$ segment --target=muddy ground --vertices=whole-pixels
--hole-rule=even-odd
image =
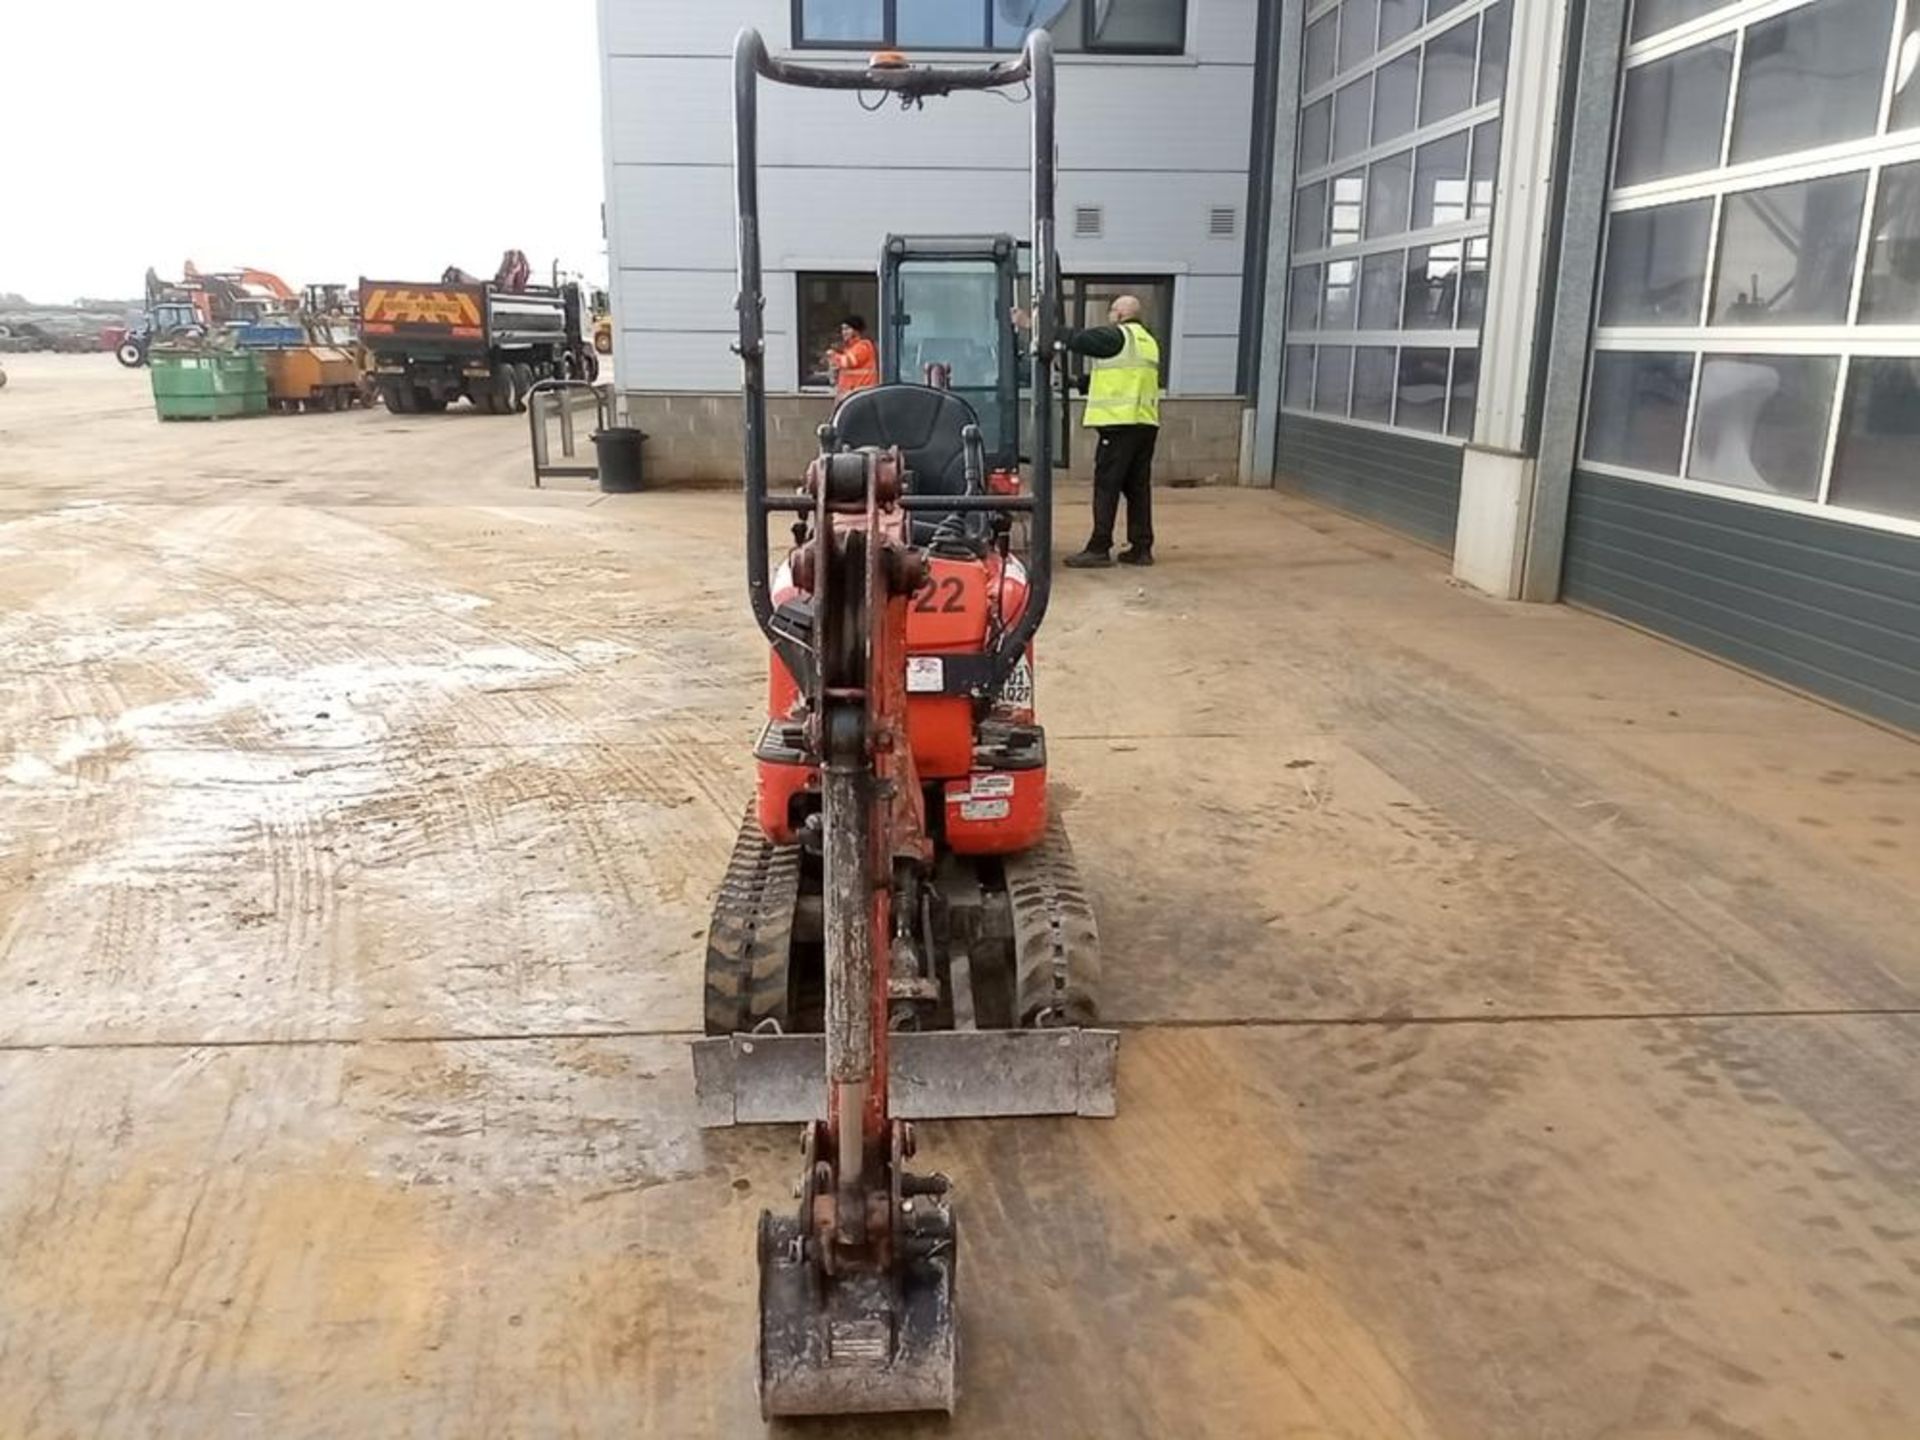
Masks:
[[[951,1423],[817,1424],[799,1434],[1049,1437],[1911,1438],[1920,1415],[1920,746],[1637,633],[1568,609],[1503,606],[1454,587],[1436,555],[1293,498],[1217,489],[1164,495],[1158,570],[1066,576],[1042,644],[1039,686],[1058,788],[1107,940],[1108,1017],[1124,1026],[1119,1119],[931,1126],[923,1157],[954,1174],[964,1230],[962,1411]],[[744,608],[736,496],[529,490],[521,420],[375,413],[162,426],[111,359],[20,356],[0,397],[0,1311],[0,1432],[10,1436],[734,1436],[760,1433],[751,1387],[752,1229],[762,1204],[787,1205],[792,1136],[693,1129],[686,1041],[697,1025],[704,914],[744,801],[763,655]]]

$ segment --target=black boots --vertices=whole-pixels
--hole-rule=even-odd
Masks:
[[[1105,549],[1088,548],[1065,559],[1063,563],[1067,568],[1080,569],[1107,568],[1116,563],[1132,566],[1151,566],[1155,562],[1150,548],[1128,547],[1115,556]]]

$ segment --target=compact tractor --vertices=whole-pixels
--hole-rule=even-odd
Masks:
[[[1053,354],[1059,291],[1054,246],[1054,62],[1049,36],[1035,31],[1017,59],[979,68],[919,67],[886,53],[857,71],[775,60],[750,30],[735,52],[739,352],[743,368],[748,597],[771,650],[767,719],[756,749],[757,791],[714,910],[705,973],[707,1035],[693,1055],[703,1123],[801,1122],[805,1141],[796,1212],[760,1217],[758,1381],[766,1415],[952,1409],[956,1391],[956,1228],[945,1175],[910,1173],[915,1118],[1112,1113],[1117,1036],[1095,1028],[1099,949],[1092,915],[1047,789],[1047,739],[1034,714],[1031,642],[1047,611],[1052,554]],[[799,485],[769,493],[757,155],[759,80],[818,89],[880,92],[910,106],[957,91],[1030,88],[1033,122],[1032,240],[891,237],[882,249],[882,383],[841,400]],[[1035,333],[1027,356],[1010,317],[1024,255],[1031,271]],[[775,568],[767,531],[776,515],[791,520],[793,549]],[[1024,387],[1032,418],[1023,438],[1018,419]]]

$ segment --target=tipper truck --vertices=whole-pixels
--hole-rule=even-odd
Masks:
[[[375,385],[387,409],[398,414],[440,411],[464,396],[478,410],[499,415],[525,410],[527,394],[539,379],[595,377],[598,366],[586,325],[580,286],[508,288],[463,277],[432,282],[360,280],[361,337],[373,356]]]

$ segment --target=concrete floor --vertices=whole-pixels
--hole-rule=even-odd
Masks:
[[[1901,1437],[1920,1433],[1920,746],[1636,633],[1567,609],[1503,606],[1453,587],[1436,556],[1327,511],[1262,492],[1167,493],[1159,570],[1066,576],[1043,645],[1040,686],[1059,788],[1107,938],[1110,1017],[1125,1025],[1118,1120],[933,1126],[925,1157],[955,1175],[965,1239],[963,1410],[952,1423],[816,1424],[802,1434],[1043,1437]],[[705,910],[744,799],[762,651],[744,609],[734,497],[530,492],[519,420],[361,414],[160,427],[143,404],[145,378],[98,359],[10,357],[0,423],[0,1217],[0,1432],[10,1436],[734,1436],[760,1433],[751,1387],[753,1217],[788,1200],[791,1135],[693,1130],[684,1039],[697,1024]]]

